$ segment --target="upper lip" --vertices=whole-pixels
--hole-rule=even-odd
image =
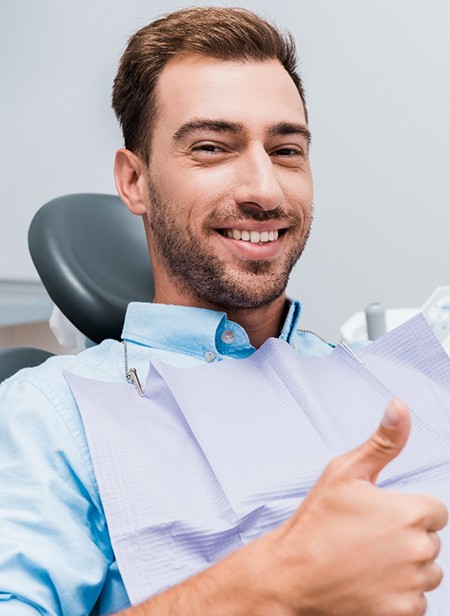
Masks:
[[[254,222],[246,221],[241,222],[235,222],[218,227],[216,228],[223,230],[234,229],[241,230],[245,230],[249,232],[253,231],[262,232],[266,231],[266,232],[283,230],[287,228],[286,224],[280,221]]]

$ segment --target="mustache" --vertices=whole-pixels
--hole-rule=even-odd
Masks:
[[[207,217],[206,221],[208,225],[217,227],[221,225],[239,221],[254,221],[258,222],[275,221],[286,223],[290,225],[300,224],[303,218],[300,212],[294,211],[286,211],[278,207],[272,210],[262,210],[256,206],[241,204],[238,211],[218,213],[219,212],[213,212]]]

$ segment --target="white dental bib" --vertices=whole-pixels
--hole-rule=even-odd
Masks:
[[[142,399],[130,384],[112,384],[65,375],[80,408],[116,559],[132,605],[183,580],[279,525],[296,509],[330,459],[364,442],[377,427],[387,404],[394,395],[403,398],[411,409],[412,433],[404,451],[380,474],[379,485],[398,490],[433,493],[450,505],[450,360],[420,315],[358,353],[364,364],[340,346],[327,358],[300,357],[284,342],[271,338],[250,359],[232,360],[189,368],[177,368],[157,362],[151,364]],[[428,616],[447,616],[450,603],[450,532],[443,530],[443,550],[438,560],[448,574],[440,588],[429,595]]]

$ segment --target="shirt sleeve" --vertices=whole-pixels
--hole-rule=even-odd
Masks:
[[[108,569],[114,559],[102,507],[83,455],[65,416],[57,406],[63,403],[56,398],[52,400],[31,381],[18,376],[5,382],[0,389],[0,615],[25,616],[36,614],[74,616],[89,614],[100,595]],[[74,404],[71,413],[79,416]]]

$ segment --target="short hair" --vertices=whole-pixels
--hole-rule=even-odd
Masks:
[[[302,83],[296,68],[297,60],[295,43],[291,34],[282,32],[266,20],[244,8],[195,7],[179,10],[165,15],[139,30],[130,38],[120,61],[113,88],[112,105],[122,129],[125,147],[139,155],[148,163],[151,143],[151,129],[157,113],[156,88],[158,78],[167,63],[175,56],[185,54],[194,54],[226,61],[261,61],[273,59],[279,60],[292,79],[300,95],[306,113],[305,97]]]

